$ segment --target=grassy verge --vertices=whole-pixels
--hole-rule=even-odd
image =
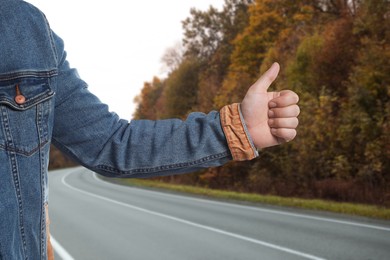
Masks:
[[[262,203],[272,205],[292,207],[314,210],[320,210],[338,213],[360,216],[382,219],[389,220],[390,218],[390,209],[377,206],[358,204],[334,202],[321,200],[311,199],[289,198],[275,196],[254,194],[210,189],[190,186],[170,184],[156,181],[133,179],[116,179],[115,182],[127,185],[134,186],[156,188],[205,196],[213,198],[233,200],[257,203]],[[113,181],[112,179],[108,181]]]

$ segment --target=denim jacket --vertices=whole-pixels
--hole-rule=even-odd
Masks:
[[[88,91],[87,84],[79,78],[76,70],[69,67],[64,49],[64,42],[52,32],[43,14],[33,6],[20,0],[1,0],[0,5],[0,259],[46,259],[46,234],[45,205],[47,201],[48,156],[51,143],[84,166],[105,176],[126,177],[147,177],[188,172],[201,168],[221,165],[229,160],[247,160],[256,157],[257,153],[250,139],[242,120],[238,104],[227,106],[220,111],[214,111],[207,114],[192,112],[185,121],[174,119],[158,121],[134,120],[130,122],[119,119],[117,115],[108,111],[108,107]]]

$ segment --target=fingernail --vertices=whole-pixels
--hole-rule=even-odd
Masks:
[[[271,117],[269,118],[274,117],[275,113],[271,110],[269,110],[268,113],[268,117]]]
[[[274,120],[273,119],[269,119],[268,122],[269,125],[272,126],[274,122]]]
[[[269,67],[268,71],[273,70],[271,69],[277,68],[275,67],[279,64],[276,62],[275,62]]]
[[[269,107],[272,108],[276,107],[278,105],[274,102],[269,102]]]

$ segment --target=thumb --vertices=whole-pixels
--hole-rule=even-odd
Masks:
[[[276,78],[278,74],[280,69],[280,66],[276,61],[251,87],[254,91],[264,93],[266,93],[269,87]]]

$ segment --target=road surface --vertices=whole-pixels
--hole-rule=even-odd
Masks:
[[[57,259],[105,259],[189,260],[196,259],[202,260],[289,259],[370,259],[376,260],[390,259],[390,221],[378,221],[362,218],[350,218],[333,214],[318,213],[288,209],[266,207],[259,205],[250,206],[217,201],[118,185],[103,181],[85,167],[50,172],[50,206],[51,228]]]

